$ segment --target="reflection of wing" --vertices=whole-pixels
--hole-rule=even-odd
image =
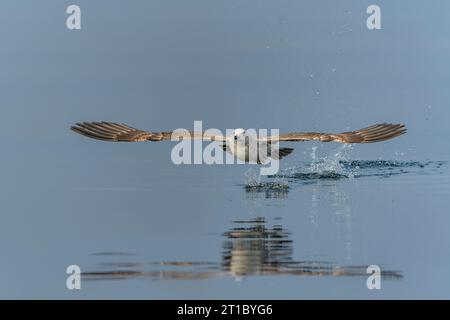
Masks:
[[[161,141],[175,139],[197,139],[221,141],[225,139],[223,136],[215,135],[208,135],[201,132],[191,132],[187,131],[181,132],[174,131],[166,132],[152,132],[136,129],[123,124],[108,122],[83,122],[71,127],[71,130],[90,138],[107,141],[135,142],[144,141]]]
[[[268,140],[291,141],[316,141],[329,142],[331,141],[345,143],[370,143],[382,141],[394,138],[405,133],[406,129],[404,125],[400,124],[390,124],[384,123],[375,125],[362,129],[353,131],[334,134],[330,133],[306,132],[297,132],[282,134],[278,137],[269,137]]]

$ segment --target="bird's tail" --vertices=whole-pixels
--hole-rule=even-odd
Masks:
[[[275,160],[280,160],[285,157],[292,153],[294,149],[286,147],[287,148],[280,148],[272,151],[270,157]]]

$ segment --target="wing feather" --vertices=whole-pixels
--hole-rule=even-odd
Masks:
[[[144,141],[164,141],[173,139],[196,139],[212,141],[226,141],[226,137],[217,135],[208,135],[202,132],[196,132],[188,131],[180,132],[176,131],[160,132],[155,132],[145,131],[122,124],[111,122],[83,122],[72,126],[71,130],[87,137],[99,140],[110,141],[135,142]],[[388,140],[406,133],[406,127],[402,124],[392,124],[384,123],[370,126],[363,129],[335,134],[331,133],[307,132],[295,132],[268,137],[260,140],[269,142],[276,141],[315,141],[328,142],[332,141],[344,143],[370,143]]]
[[[402,124],[392,124],[385,123],[373,125],[359,130],[334,134],[332,133],[306,132],[294,132],[280,135],[277,137],[269,137],[269,140],[288,141],[311,141],[332,142],[330,141],[345,143],[370,143],[383,141],[391,139],[406,133],[406,127]]]
[[[121,142],[159,141],[162,141],[174,139],[200,139],[212,141],[212,140],[219,141],[224,141],[225,137],[214,135],[207,135],[201,132],[192,132],[188,131],[180,132],[171,131],[165,132],[155,132],[145,131],[128,126],[128,125],[111,122],[82,122],[71,126],[71,130],[87,137],[94,139],[106,141]]]

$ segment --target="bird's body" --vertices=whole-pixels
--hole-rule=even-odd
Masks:
[[[295,149],[291,148],[279,148],[278,142],[276,143],[265,141],[258,141],[257,137],[253,135],[248,135],[244,129],[236,129],[233,136],[228,137],[223,145],[223,149],[234,156],[238,159],[244,162],[263,164],[267,162],[271,158],[275,160],[278,160],[291,153]]]
[[[222,143],[223,150],[230,153],[241,161],[261,164],[270,159],[278,160],[290,154],[295,149],[289,148],[279,148],[279,142],[292,141],[290,142],[311,141],[351,143],[370,143],[388,140],[403,134],[407,131],[403,124],[388,124],[386,123],[374,125],[363,129],[335,134],[331,133],[307,132],[294,132],[290,133],[264,137],[258,137],[254,134],[249,134],[245,129],[236,129],[232,135],[226,136],[209,134],[202,132],[175,131],[163,132],[153,132],[136,129],[123,124],[108,122],[83,122],[71,127],[73,131],[88,137],[99,140],[121,142],[161,141],[186,139],[210,141],[217,141]]]

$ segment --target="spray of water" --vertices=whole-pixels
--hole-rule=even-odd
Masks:
[[[313,147],[310,153],[311,161],[298,167],[298,165],[282,170],[278,176],[287,179],[293,179],[307,181],[311,180],[326,179],[356,178],[365,177],[380,177],[384,178],[407,173],[416,170],[420,170],[426,167],[434,167],[438,169],[446,162],[438,161],[431,161],[421,162],[417,161],[381,160],[351,160],[351,154],[353,149],[352,145],[348,144],[328,154],[318,156],[318,147]]]
[[[306,173],[314,174],[320,177],[322,176],[325,177],[329,176],[330,178],[337,177],[343,177],[354,178],[354,172],[344,167],[341,163],[348,161],[350,154],[354,147],[350,144],[344,144],[336,151],[330,154],[320,157],[317,154],[317,146],[312,147],[312,150],[310,154],[311,158],[311,162],[306,168]]]
[[[333,180],[345,178],[376,177],[390,177],[395,175],[408,173],[412,170],[419,170],[434,165],[438,169],[442,166],[443,162],[433,162],[429,161],[425,162],[412,161],[364,160],[351,160],[353,148],[352,144],[344,144],[336,150],[326,154],[319,154],[317,146],[313,146],[309,155],[310,161],[281,170],[279,174],[269,177],[270,181],[262,178],[257,171],[251,169],[246,172],[246,188],[259,191],[264,190],[288,189],[292,179],[304,181],[306,183],[316,180],[324,179]]]
[[[256,170],[252,167],[245,172],[245,186],[248,191],[287,191],[289,187],[288,183],[284,177],[280,176],[275,176],[271,177],[270,181],[267,181],[267,176],[261,176],[259,170]]]
[[[261,184],[261,177],[259,173],[255,170],[254,169],[252,165],[245,173],[245,185],[248,187],[252,187],[257,186]]]
[[[349,178],[353,178],[358,169],[357,167],[350,167],[343,165],[343,164],[349,161],[351,152],[353,149],[352,145],[348,144],[344,144],[337,150],[325,155],[319,155],[317,146],[313,146],[309,155],[312,161],[308,161],[305,165],[299,166],[298,165],[282,170],[278,176],[279,177],[292,178],[305,180],[320,179],[330,179]]]

